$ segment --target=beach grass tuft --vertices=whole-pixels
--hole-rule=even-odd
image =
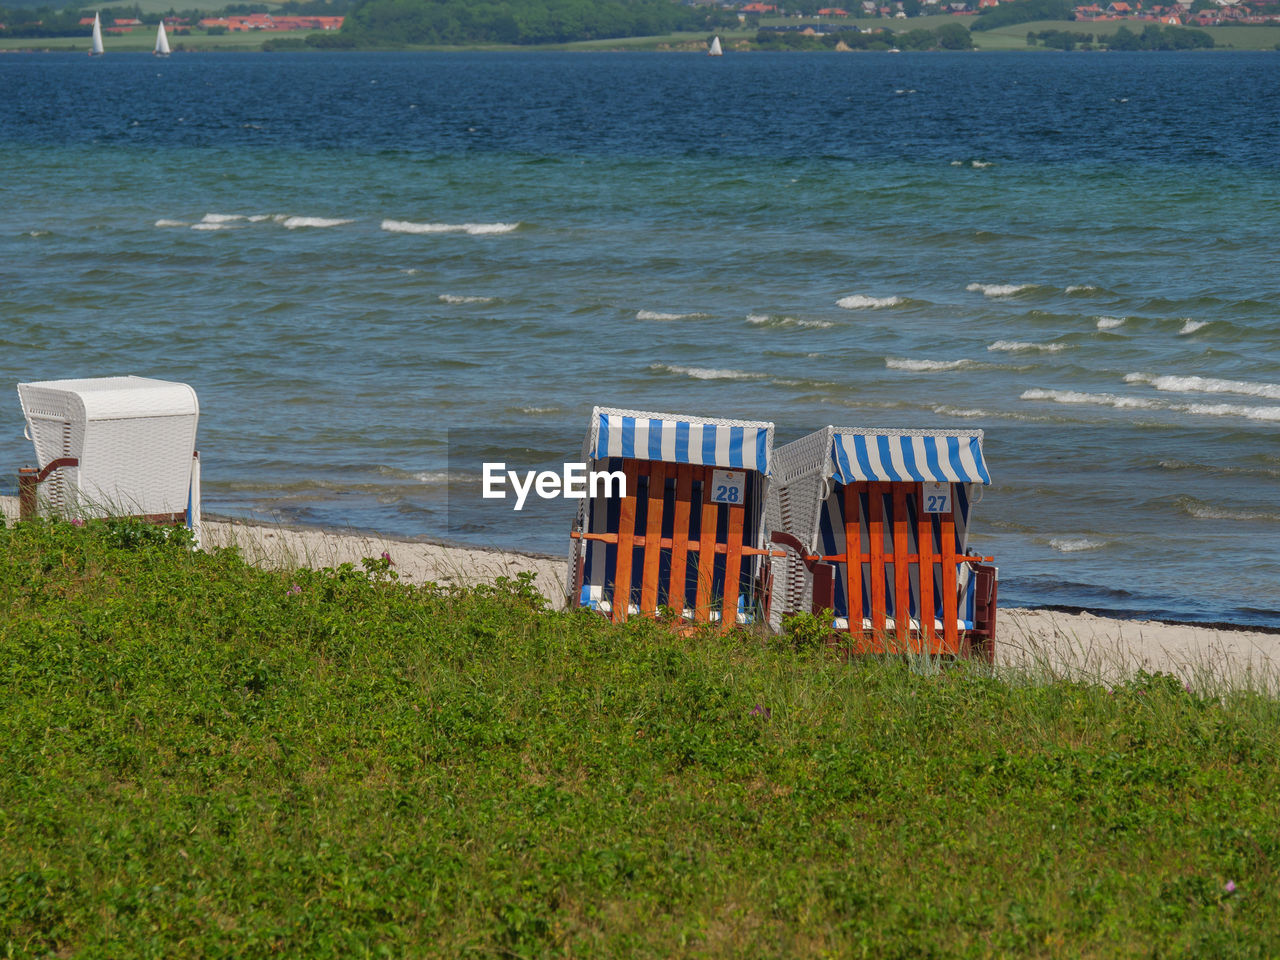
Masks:
[[[319,570],[253,567],[234,548],[197,553],[185,538],[124,521],[26,522],[0,532],[0,956],[221,957],[508,956],[1263,957],[1279,942],[1280,702],[1255,689],[1203,690],[1170,675],[1142,673],[1115,685],[950,661],[873,657],[844,663],[816,642],[706,629],[682,635],[642,618],[614,626],[585,611],[552,611],[524,575],[469,589],[401,583],[388,556]]]

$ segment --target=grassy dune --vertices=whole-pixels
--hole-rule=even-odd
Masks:
[[[401,586],[385,559],[331,571],[266,572],[231,553],[196,554],[136,525],[26,523],[0,537],[0,954],[15,956],[257,957],[482,956],[1264,957],[1279,940],[1280,703],[1248,692],[1191,693],[1167,677],[1143,677],[1117,690],[1032,677],[993,678],[975,666],[881,659],[845,664],[808,640],[814,623],[785,640],[708,632],[682,637],[646,620],[613,627],[586,613],[547,613],[522,580],[469,592]]]

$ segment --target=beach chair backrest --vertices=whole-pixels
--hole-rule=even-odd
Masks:
[[[724,420],[596,407],[582,455],[591,471],[607,472],[626,481],[624,496],[615,488],[584,499],[575,524],[569,571],[570,596],[618,621],[636,613],[653,616],[666,607],[676,616],[702,622],[718,620],[726,626],[751,619],[764,569],[765,506],[774,426],[768,422]]]
[[[186,384],[135,377],[109,377],[24,383],[18,385],[29,437],[33,442],[40,467],[61,459],[75,460],[77,465],[60,467],[46,480],[45,503],[56,511],[88,516],[133,515],[182,521],[191,513],[198,403],[194,390]]]
[[[774,605],[797,612],[828,604],[853,635],[866,639],[865,649],[881,649],[884,637],[892,635],[899,647],[947,653],[961,653],[962,636],[980,628],[979,620],[988,616],[976,589],[972,558],[966,557],[969,519],[975,487],[991,482],[982,453],[982,433],[828,428],[776,451],[778,469],[775,512],[782,527],[833,567],[828,595],[814,598],[814,579],[796,558],[787,558],[787,576],[775,578]]]

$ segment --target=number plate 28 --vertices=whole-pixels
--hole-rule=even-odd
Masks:
[[[712,480],[709,491],[709,502],[735,505],[744,503],[746,492],[746,472],[740,471],[714,470],[712,476]]]

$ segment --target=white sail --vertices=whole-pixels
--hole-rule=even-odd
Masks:
[[[709,56],[722,56],[723,54],[720,38],[716,35],[712,41],[708,53]]]
[[[155,56],[166,57],[170,55],[170,47],[168,42],[163,20],[161,20],[158,29],[155,48],[153,52]]]
[[[92,32],[92,47],[89,55],[102,55],[104,51],[99,13],[95,13],[95,17]]]

